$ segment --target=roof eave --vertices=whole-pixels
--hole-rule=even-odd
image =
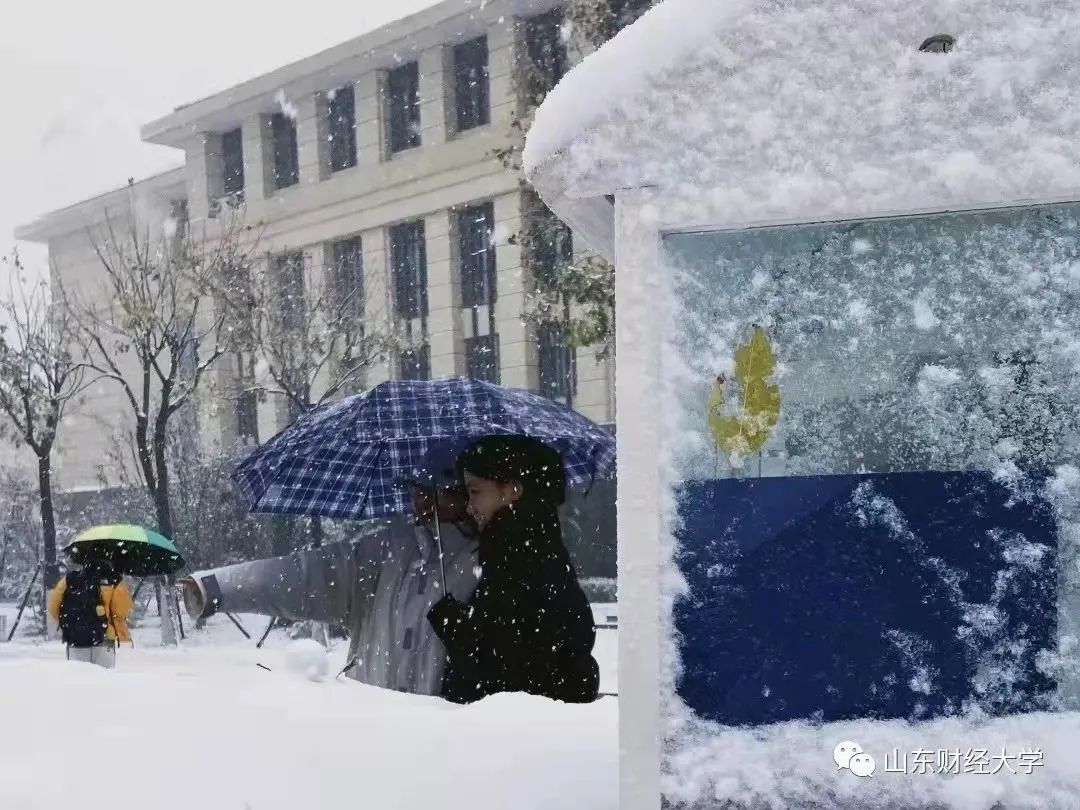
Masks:
[[[558,165],[561,155],[557,154],[530,173],[528,179],[541,198],[550,209],[594,250],[610,263],[615,261],[615,205],[603,194],[584,196],[572,194],[563,181]]]
[[[381,68],[397,63],[405,53],[418,53],[437,44],[479,34],[489,25],[510,14],[532,15],[544,12],[555,6],[558,0],[506,0],[500,3],[474,5],[470,0],[444,0],[439,3],[365,33],[348,41],[183,106],[141,128],[141,138],[147,142],[181,148],[193,133],[218,130],[220,122],[215,120],[230,112],[248,113],[253,105],[273,107],[274,94],[283,89],[300,94],[332,89],[335,73],[352,77],[372,67]],[[472,25],[461,26],[462,19],[471,21]]]
[[[75,232],[101,219],[106,211],[114,206],[127,204],[126,194],[131,187],[125,186],[104,193],[43,215],[34,221],[17,227],[14,232],[15,240],[34,243],[47,244],[50,239]],[[182,166],[146,178],[135,183],[133,188],[168,196],[177,194],[186,195],[186,169]]]

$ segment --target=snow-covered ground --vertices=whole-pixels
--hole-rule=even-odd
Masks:
[[[135,648],[121,648],[116,671],[65,662],[63,646],[23,637],[0,645],[0,807],[22,810],[60,810],[78,797],[80,810],[109,810],[137,795],[158,810],[263,810],[346,807],[410,810],[596,808],[617,808],[617,700],[609,697],[589,706],[568,706],[519,695],[500,695],[469,707],[457,707],[435,699],[390,693],[332,677],[344,666],[345,644],[338,644],[329,656],[330,678],[315,683],[289,666],[290,642],[282,631],[274,631],[261,651],[223,616],[216,616],[177,650],[161,649],[155,617],[135,631]],[[615,630],[599,630],[595,654],[601,666],[603,691],[615,691]],[[257,640],[267,625],[264,617],[240,616],[245,627]],[[0,613],[13,616],[14,608],[3,604]],[[615,611],[599,607],[601,621]]]

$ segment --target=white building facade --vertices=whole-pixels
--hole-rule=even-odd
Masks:
[[[70,289],[94,295],[101,272],[92,237],[107,221],[154,223],[182,220],[192,233],[211,236],[237,217],[259,228],[258,261],[281,262],[301,255],[304,274],[346,273],[361,300],[365,328],[407,334],[411,349],[392,352],[364,372],[364,387],[389,379],[465,375],[538,391],[564,401],[600,423],[614,422],[613,368],[590,347],[570,348],[558,328],[536,327],[525,314],[536,268],[524,259],[519,239],[527,197],[516,173],[507,169],[496,153],[514,144],[513,122],[527,113],[516,87],[515,66],[526,54],[547,53],[559,75],[568,63],[559,8],[549,0],[500,0],[478,5],[450,0],[319,54],[183,107],[143,128],[143,139],[183,151],[184,167],[48,215],[17,233],[20,238],[48,244],[54,277]],[[61,490],[114,485],[108,457],[130,420],[121,390],[103,381],[63,431],[58,468]],[[204,447],[266,440],[292,418],[280,401],[219,395],[236,387],[246,360],[228,355],[221,359],[198,406],[199,434]],[[583,255],[585,244],[573,244],[575,255]]]

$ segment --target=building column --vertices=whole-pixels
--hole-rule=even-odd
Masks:
[[[385,104],[384,92],[386,81],[386,71],[372,71],[361,76],[354,85],[354,99],[356,115],[357,154],[357,163],[361,166],[372,166],[384,161],[386,157]]]
[[[526,49],[524,26],[519,18],[507,16],[494,23],[488,28],[489,72],[489,93],[491,109],[491,128],[497,136],[509,135],[513,121],[525,114],[525,106],[516,86],[515,75],[519,59]]]
[[[296,122],[298,151],[299,173],[301,185],[315,184],[330,177],[329,130],[329,101],[326,93],[320,92],[307,95],[297,102],[298,114]]]
[[[239,438],[236,414],[236,398],[241,379],[241,370],[238,365],[238,352],[227,352],[215,366],[215,392],[214,413],[222,447],[230,451],[237,445]]]
[[[245,198],[250,201],[265,199],[273,194],[274,189],[273,141],[271,135],[270,115],[258,115],[245,120],[242,125],[243,156],[245,187]]]
[[[456,216],[447,209],[425,218],[429,314],[428,323],[432,378],[465,374],[466,368],[464,344],[460,311],[461,295],[456,232]]]
[[[494,215],[497,236],[496,257],[498,298],[496,304],[495,320],[499,343],[502,385],[536,390],[539,384],[538,363],[538,351],[533,327],[525,322],[523,315],[528,291],[533,287],[529,272],[523,265],[520,247],[497,235],[519,233],[521,229],[521,195],[517,192],[497,197],[494,201]]]
[[[236,441],[236,425],[228,395],[236,387],[237,375],[235,369],[234,355],[231,351],[225,353],[204,376],[198,394],[202,446],[207,452],[231,450]],[[223,301],[213,299],[208,307],[207,320],[212,321],[221,315],[229,317]]]
[[[421,52],[419,59],[419,88],[421,131],[421,146],[427,146],[444,143],[453,136],[455,113],[453,47],[440,45]]]
[[[224,185],[222,143],[221,135],[216,133],[201,133],[189,140],[185,147],[185,169],[190,221],[208,219],[213,201],[220,196]]]
[[[395,328],[392,309],[390,268],[386,228],[375,228],[361,232],[363,257],[364,295],[364,325],[369,334],[385,339],[393,337]],[[369,388],[392,378],[392,370],[396,361],[396,352],[392,352],[365,370],[364,387]]]
[[[333,312],[338,305],[337,292],[334,287],[334,277],[329,268],[333,259],[331,245],[325,242],[318,242],[304,248],[305,311],[324,319]],[[333,358],[315,376],[312,394],[313,399],[320,398],[338,375],[337,358]],[[324,303],[322,312],[312,313],[312,307],[321,298]],[[314,328],[319,328],[322,324],[314,324]],[[340,398],[340,393],[334,398]]]

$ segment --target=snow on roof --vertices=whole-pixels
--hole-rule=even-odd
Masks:
[[[713,213],[739,223],[765,218],[900,211],[1070,196],[1080,190],[1080,108],[1075,91],[1080,73],[1074,58],[1080,50],[1080,5],[1072,0],[1014,0],[997,4],[973,0],[666,0],[570,72],[539,109],[525,151],[526,170],[549,203],[597,196],[626,188],[657,186],[687,198],[707,194]],[[919,45],[939,32],[957,37],[950,53],[922,53]]]
[[[651,78],[683,61],[686,55],[705,45],[720,25],[751,4],[746,0],[684,0],[680,3],[670,0],[650,10],[638,21],[572,71],[547,97],[537,113],[529,135],[524,155],[526,171],[531,170],[568,145],[578,133],[591,129],[627,99],[636,96]]]

